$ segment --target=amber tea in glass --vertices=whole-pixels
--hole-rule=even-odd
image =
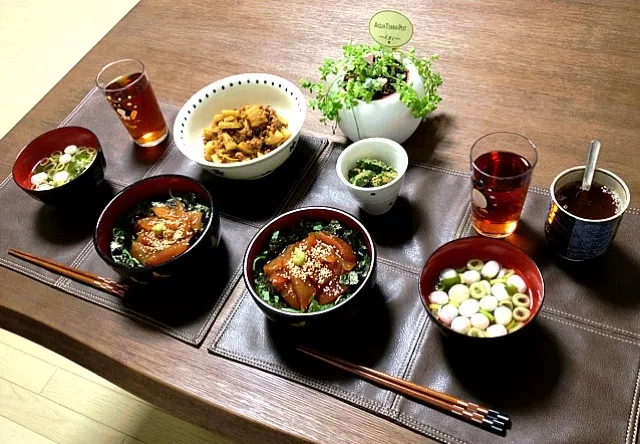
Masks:
[[[122,122],[137,145],[144,147],[150,147],[155,146],[162,142],[168,135],[168,128],[162,114],[144,66],[142,62],[132,59],[125,59],[108,64],[101,70],[96,79],[96,83],[105,95],[107,100]]]
[[[525,137],[514,133],[503,132],[489,134],[476,141],[471,150],[472,204],[472,220],[473,228],[480,234],[487,237],[500,238],[506,237],[515,232],[525,200],[531,178],[531,174],[537,162],[537,151],[535,145]]]

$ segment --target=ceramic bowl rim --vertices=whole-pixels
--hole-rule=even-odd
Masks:
[[[545,298],[545,284],[544,277],[539,268],[533,259],[521,249],[509,243],[502,239],[496,239],[477,236],[466,237],[454,239],[438,247],[429,257],[425,262],[421,270],[418,283],[419,297],[431,321],[437,326],[446,329],[447,333],[452,335],[457,338],[472,340],[482,340],[486,343],[497,340],[501,340],[512,337],[516,334],[521,332],[534,321],[542,309]],[[477,239],[477,242],[488,242],[493,244],[521,254],[529,261],[540,280],[541,287],[540,300],[538,308],[520,329],[511,333],[501,336],[490,338],[482,338],[469,336],[455,331],[438,320],[429,309],[427,301],[428,295],[423,293],[422,277],[432,257],[441,251],[448,248],[457,243],[464,241],[468,241],[471,239]]]
[[[25,188],[16,178],[15,171],[19,160],[29,147],[33,143],[39,139],[62,130],[69,129],[80,130],[89,134],[96,138],[98,147],[90,147],[96,149],[97,153],[102,153],[103,151],[99,140],[96,134],[90,130],[86,128],[78,126],[63,126],[48,131],[39,135],[26,144],[19,152],[14,161],[12,168],[12,177],[14,181],[21,189],[30,193],[45,195],[54,192],[61,192],[59,190],[63,190],[78,179],[88,173],[88,172],[98,159],[99,155],[97,154],[93,161],[87,166],[85,170],[73,179],[62,185],[46,190],[37,190],[29,188]]]
[[[311,318],[326,315],[342,308],[347,305],[359,295],[365,288],[365,284],[371,279],[375,269],[377,260],[377,250],[374,241],[366,227],[354,216],[347,212],[336,208],[325,206],[308,206],[291,210],[280,215],[272,219],[259,230],[252,238],[246,249],[243,259],[242,267],[244,283],[251,296],[258,304],[269,312],[295,320],[301,321],[301,318]],[[272,306],[266,302],[256,293],[253,282],[249,282],[247,275],[247,271],[249,266],[249,253],[260,235],[273,229],[273,224],[282,219],[292,214],[299,213],[303,213],[310,210],[323,210],[339,214],[349,219],[357,225],[361,230],[360,234],[370,243],[371,247],[369,252],[371,261],[368,272],[357,288],[349,298],[343,302],[331,308],[321,311],[309,313],[307,312],[287,312]]]
[[[269,159],[290,145],[298,138],[306,119],[307,109],[306,99],[300,89],[292,82],[286,79],[276,75],[267,73],[243,73],[225,77],[215,81],[203,87],[191,96],[179,110],[174,123],[173,130],[175,144],[184,156],[204,167],[215,168],[222,170],[228,170],[235,169],[257,164]],[[190,119],[191,113],[188,113],[193,105],[213,100],[214,96],[206,97],[212,89],[217,89],[225,90],[222,88],[228,83],[236,83],[239,79],[241,80],[248,76],[261,77],[267,77],[290,89],[296,102],[300,104],[302,110],[300,113],[296,108],[296,114],[300,114],[303,116],[300,128],[287,139],[283,144],[264,156],[246,161],[235,163],[218,163],[206,161],[203,156],[197,159],[186,153],[187,149],[190,145],[182,138],[177,134],[184,134],[181,130],[181,124]],[[243,88],[245,84],[256,85],[261,87],[271,86],[262,82],[256,83],[252,83],[246,82],[233,87]]]
[[[205,238],[204,234],[206,234],[210,228],[213,221],[215,209],[212,196],[205,186],[198,181],[187,176],[172,174],[165,174],[145,178],[131,184],[123,189],[110,200],[101,212],[96,224],[92,238],[94,248],[102,260],[114,268],[122,270],[131,271],[137,274],[143,272],[152,272],[178,260],[190,252]],[[195,184],[203,190],[207,196],[208,200],[207,204],[211,213],[208,221],[201,234],[195,242],[185,251],[165,262],[155,265],[132,268],[124,266],[116,262],[108,255],[103,254],[98,245],[98,229],[108,208],[126,192],[147,181],[160,179],[158,178],[179,178],[181,181],[185,179]],[[116,218],[120,217],[124,214],[119,214]],[[137,200],[136,203],[142,202]]]

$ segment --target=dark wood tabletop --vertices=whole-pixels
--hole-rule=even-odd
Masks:
[[[525,134],[539,146],[540,158],[532,183],[546,188],[560,170],[583,164],[590,139],[598,138],[602,143],[599,165],[619,174],[631,188],[633,206],[640,206],[640,53],[640,3],[635,0],[479,1],[343,1],[338,4],[292,0],[286,2],[229,0],[209,1],[142,0],[0,143],[0,176],[7,176],[18,150],[34,137],[57,126],[93,86],[95,75],[106,62],[130,56],[145,61],[157,96],[164,102],[180,105],[202,86],[228,75],[245,72],[268,72],[296,81],[301,77],[317,78],[317,68],[325,57],[340,55],[342,45],[350,40],[368,42],[368,19],[377,10],[392,7],[407,13],[414,25],[412,45],[422,54],[439,53],[440,59],[435,66],[444,79],[441,106],[412,139],[430,163],[466,170],[469,150],[474,141],[489,131],[509,130]],[[143,326],[116,313],[58,291],[5,268],[0,268],[0,326],[48,347],[177,416],[240,442],[280,443],[301,441],[365,443],[424,443],[433,441],[328,396],[238,363],[208,354],[206,347],[194,348]],[[328,134],[332,131],[318,123],[319,114],[310,111],[304,128]]]

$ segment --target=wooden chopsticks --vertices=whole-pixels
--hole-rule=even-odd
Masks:
[[[344,370],[371,382],[415,400],[454,414],[471,423],[491,432],[504,436],[507,429],[511,427],[511,421],[508,415],[487,408],[474,403],[468,402],[454,397],[366,367],[350,363],[341,359],[316,351],[311,350],[305,347],[298,347],[299,351],[307,355]]]
[[[107,278],[102,277],[92,273],[68,266],[15,249],[8,249],[9,254],[22,259],[33,264],[38,265],[48,270],[74,280],[104,291],[121,298],[125,296],[129,289],[127,285],[121,284]]]

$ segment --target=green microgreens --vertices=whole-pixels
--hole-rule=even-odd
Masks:
[[[339,112],[343,109],[348,110],[358,105],[361,101],[367,103],[394,92],[398,93],[402,102],[410,109],[413,117],[423,118],[436,108],[441,99],[436,90],[443,83],[440,74],[431,70],[431,65],[439,57],[435,55],[424,58],[416,57],[414,48],[407,51],[385,48],[380,45],[350,44],[343,46],[343,56],[340,60],[326,59],[320,68],[320,82],[315,83],[304,79],[300,80],[301,86],[309,90],[314,97],[309,102],[310,108],[322,111],[321,123],[339,122]],[[425,94],[421,97],[407,81],[407,64],[412,64],[417,70],[424,83]]]

